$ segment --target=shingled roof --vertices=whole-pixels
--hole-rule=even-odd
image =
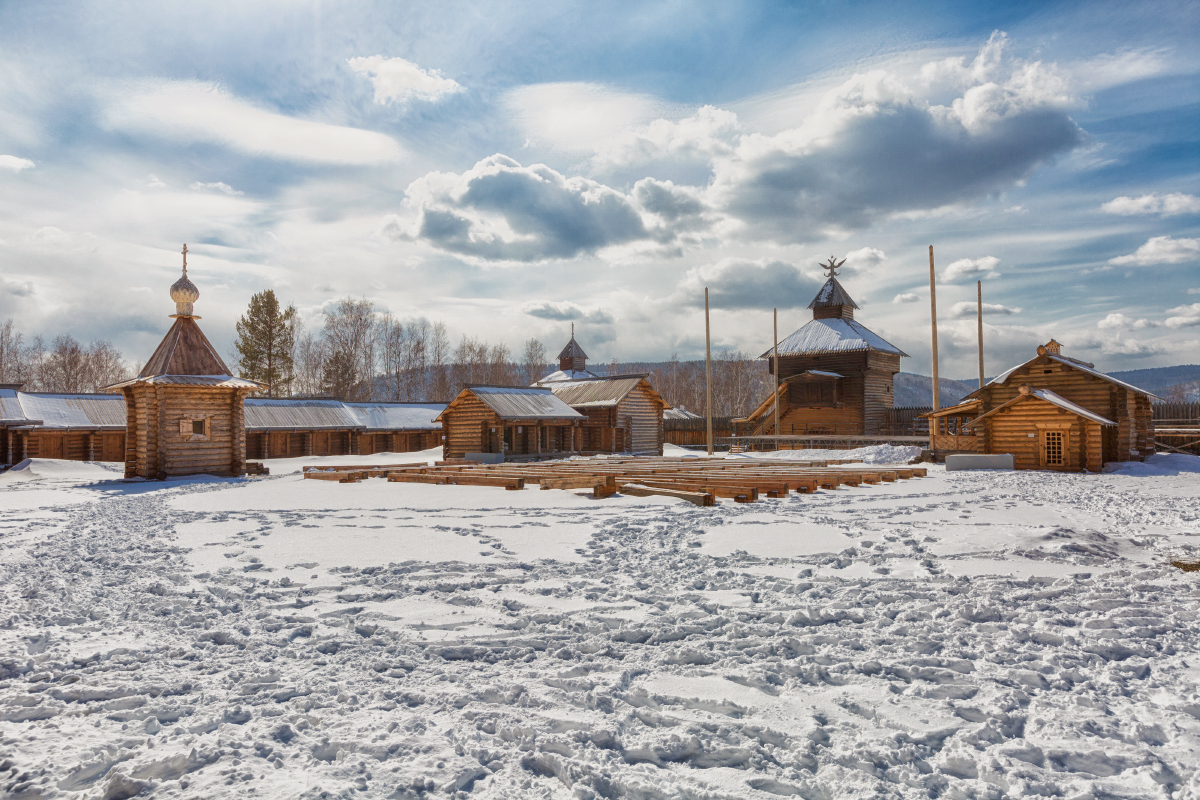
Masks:
[[[835,277],[830,277],[809,305],[808,309],[839,306],[848,306],[855,309],[859,308]]]
[[[219,376],[231,376],[232,374],[217,352],[191,317],[178,317],[173,325],[139,374],[138,378],[146,378],[169,375]]]
[[[571,359],[579,358],[586,359],[588,358],[572,334],[571,339],[557,357],[561,360],[570,358]]]

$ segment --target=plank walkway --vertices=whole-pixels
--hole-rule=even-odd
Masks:
[[[457,459],[435,462],[434,466],[415,464],[368,466],[305,467],[304,478],[347,483],[373,477],[385,477],[389,482],[489,486],[519,491],[534,483],[544,489],[592,489],[594,497],[609,497],[618,492],[634,496],[658,495],[683,499],[701,506],[713,505],[718,497],[745,503],[787,496],[791,492],[810,493],[847,486],[873,485],[927,476],[925,467],[868,467],[855,460],[791,461],[783,463],[724,459],[655,457],[608,457],[533,464],[509,463],[489,465]]]

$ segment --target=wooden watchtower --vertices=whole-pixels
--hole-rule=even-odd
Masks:
[[[245,432],[243,402],[247,394],[267,388],[264,384],[234,376],[197,325],[192,306],[200,295],[196,286],[187,278],[187,247],[183,247],[183,276],[171,286],[170,295],[176,306],[175,321],[137,378],[107,387],[111,391],[121,390],[126,402],[126,476],[153,479],[199,474],[240,475],[245,471]]]
[[[900,369],[900,359],[908,355],[853,319],[857,305],[837,279],[837,270],[844,264],[831,257],[822,267],[827,273],[827,281],[809,305],[814,318],[778,344],[779,393],[770,397],[744,419],[734,421],[738,435],[774,435],[774,403],[779,402],[780,435],[834,434],[839,435],[886,435],[888,411],[893,408],[893,377]],[[768,360],[770,371],[775,370],[773,348],[759,357]]]

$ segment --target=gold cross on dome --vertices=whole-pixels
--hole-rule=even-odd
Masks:
[[[183,270],[186,274],[187,262],[186,258],[188,251],[186,243],[185,243],[182,250],[183,260]]]

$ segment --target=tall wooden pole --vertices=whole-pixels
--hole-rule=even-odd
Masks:
[[[978,350],[978,376],[979,388],[982,389],[985,381],[984,360],[983,329],[983,314],[982,297],[981,280],[977,282],[977,328]]]
[[[773,351],[774,349],[773,366],[775,389],[774,412],[775,444],[776,451],[780,451],[780,442],[779,385],[778,339],[778,320],[777,307],[774,312]]]
[[[706,407],[707,429],[707,454],[711,457],[714,453],[713,430],[712,424],[711,357],[710,322],[709,315],[709,292],[706,286],[705,293],[706,352]]]
[[[934,247],[929,245],[929,266],[931,301],[932,349],[932,407],[935,412],[940,408],[940,402],[938,358],[937,318],[936,307],[936,288],[934,258]]]

